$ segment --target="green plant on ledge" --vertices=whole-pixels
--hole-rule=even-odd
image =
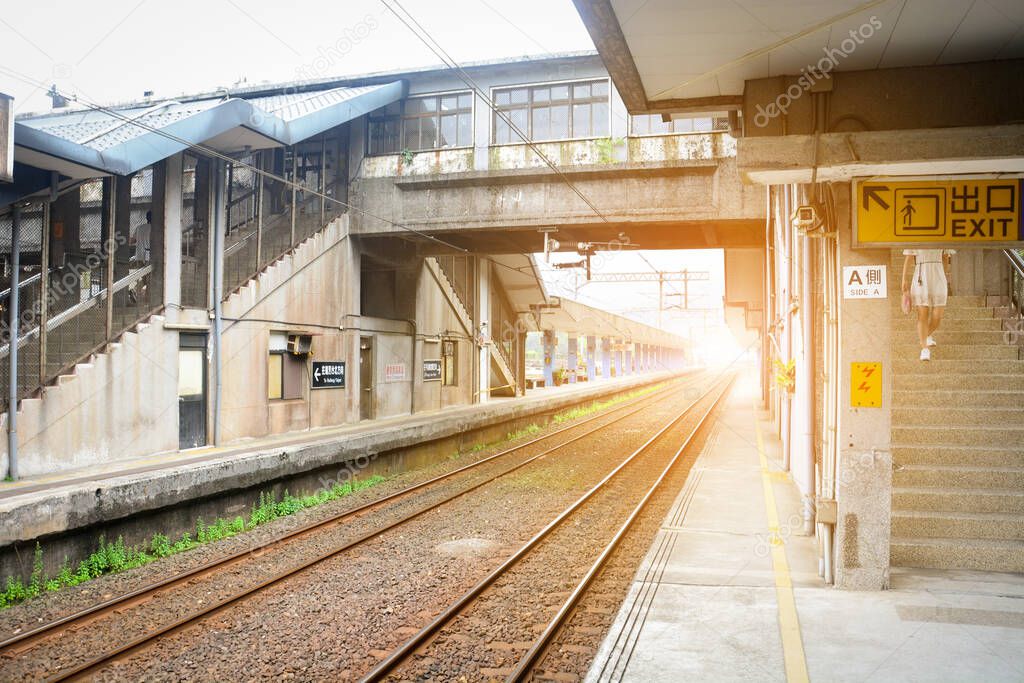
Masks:
[[[595,144],[598,154],[598,162],[604,164],[615,162],[615,149],[623,143],[623,139],[617,139],[608,137],[596,140]]]
[[[414,152],[407,148],[404,148],[400,153],[401,158],[405,164],[411,164],[414,158]]]

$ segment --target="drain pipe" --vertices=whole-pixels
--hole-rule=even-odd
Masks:
[[[815,515],[815,388],[816,362],[814,331],[814,320],[815,298],[813,292],[813,286],[815,279],[815,259],[810,236],[801,239],[803,252],[802,263],[801,321],[803,342],[804,368],[801,378],[803,401],[802,405],[804,426],[803,443],[804,458],[800,465],[803,471],[801,478],[804,482],[804,507],[803,511],[804,533],[808,535],[814,535]]]
[[[11,255],[12,270],[9,299],[8,358],[9,363],[8,430],[8,477],[12,480],[18,480],[17,398],[18,378],[17,367],[18,353],[20,289],[20,236],[21,208],[15,205],[12,212]]]
[[[416,356],[417,346],[417,337],[418,333],[417,324],[413,318],[404,320],[410,325],[411,331],[411,357],[410,380],[410,415],[414,415],[416,411],[416,397],[415,399],[417,368]]]
[[[782,223],[784,252],[783,256],[785,271],[784,275],[786,292],[783,302],[784,309],[782,313],[785,327],[782,343],[783,363],[788,363],[792,358],[792,327],[793,317],[792,313],[793,293],[793,238],[790,218],[792,210],[792,187],[786,184],[783,195],[784,197]],[[787,472],[791,470],[792,431],[792,392],[788,389],[783,393],[781,411],[783,471]]]
[[[221,430],[220,426],[222,395],[221,339],[223,322],[222,309],[223,278],[224,226],[224,168],[222,160],[214,160],[213,215],[212,226],[214,238],[213,275],[213,356],[214,378],[213,442],[215,446],[221,445]]]

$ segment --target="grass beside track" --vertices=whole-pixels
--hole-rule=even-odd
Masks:
[[[342,498],[385,481],[385,476],[375,475],[363,480],[339,483],[315,493],[296,497],[285,491],[280,501],[273,492],[262,492],[253,506],[248,519],[238,516],[232,519],[219,518],[209,524],[199,517],[194,524],[194,532],[186,532],[174,542],[165,534],[156,533],[147,541],[137,545],[126,545],[122,537],[110,542],[102,534],[97,541],[97,549],[73,569],[66,558],[57,575],[47,576],[44,570],[42,547],[37,543],[34,556],[33,570],[27,583],[20,577],[7,577],[0,594],[0,610],[47,593],[78,585],[103,575],[121,572],[252,530],[277,519]],[[604,400],[576,407],[553,416],[549,423],[556,426],[594,414],[661,389],[667,384],[663,382]],[[476,444],[470,449],[452,454],[454,458],[533,436],[544,428],[533,422],[493,442]]]

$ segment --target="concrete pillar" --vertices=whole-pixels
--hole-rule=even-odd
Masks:
[[[183,158],[181,153],[172,156],[165,160],[163,218],[163,252],[161,256],[163,264],[163,303],[171,309],[181,304],[181,266],[182,262],[181,239],[181,187]]]
[[[592,335],[588,335],[586,338],[586,357],[587,379],[588,383],[594,382],[596,378],[596,364],[595,360],[596,352],[596,337]]]
[[[571,384],[575,384],[577,380],[578,356],[578,336],[574,333],[570,333],[567,339],[567,360],[568,382]]]
[[[478,260],[478,268],[477,327],[481,342],[478,361],[479,367],[478,373],[479,381],[478,387],[480,403],[488,400],[490,388],[490,352],[489,343],[493,336],[494,331],[490,329],[490,284],[491,266],[490,261],[482,258]]]
[[[544,330],[542,334],[543,362],[544,387],[550,387],[554,385],[554,374],[553,367],[555,352],[556,339],[554,330]]]
[[[602,378],[607,379],[611,376],[612,360],[612,355],[611,346],[612,342],[610,338],[606,337],[601,337],[602,369]]]
[[[635,374],[635,346],[631,343],[627,345],[625,352],[624,367],[623,375],[630,375]]]
[[[622,376],[623,372],[623,367],[622,356],[623,352],[621,348],[612,350],[612,367],[613,371],[612,374],[616,377]],[[613,340],[613,344],[619,344],[619,340]]]
[[[887,299],[847,299],[839,298],[840,352],[838,372],[840,378],[838,420],[842,434],[839,440],[836,484],[838,509],[835,548],[836,569],[835,581],[838,588],[879,591],[889,584],[892,490],[891,416],[893,359],[891,353],[892,309]],[[889,249],[852,249],[850,183],[844,183],[835,188],[839,239],[837,272],[841,275],[843,266],[889,264],[891,257]],[[882,362],[882,408],[855,408],[851,406],[851,362]],[[899,286],[898,274],[889,273],[889,290]]]

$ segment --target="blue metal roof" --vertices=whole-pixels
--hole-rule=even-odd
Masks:
[[[282,94],[245,99],[234,97],[217,97],[183,102],[171,101],[116,109],[119,118],[105,111],[87,110],[54,113],[17,119],[15,123],[15,146],[27,149],[108,173],[127,175],[196,144],[201,144],[234,129],[249,129],[281,145],[295,144],[402,98],[407,88],[403,80],[384,84]]]

